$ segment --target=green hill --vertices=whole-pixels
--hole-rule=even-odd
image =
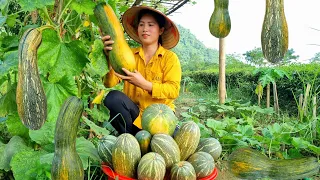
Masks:
[[[197,69],[197,70],[204,65],[209,64],[218,64],[219,53],[218,50],[214,49],[208,48],[191,33],[190,30],[183,27],[177,24],[180,34],[180,40],[177,46],[172,49],[177,55],[178,56],[184,70],[193,70]],[[193,67],[196,69],[189,69]],[[192,64],[192,66],[189,65]]]

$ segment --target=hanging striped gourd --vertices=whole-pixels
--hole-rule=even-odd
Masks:
[[[38,72],[37,55],[37,50],[42,40],[41,32],[37,29],[31,29],[26,30],[21,39],[20,39],[18,52],[19,52],[18,78],[16,96],[17,108],[19,116],[23,124],[28,128],[32,130],[36,130],[40,129],[45,122],[47,118],[47,102],[46,97],[40,77]]]
[[[210,19],[209,24],[210,33],[217,38],[223,38],[227,36],[230,32],[231,28],[231,22],[229,12],[228,10],[229,0],[214,0],[214,9],[213,14],[212,14]]]
[[[266,0],[266,9],[264,19],[261,36],[261,41],[262,49],[264,56],[269,62],[276,63],[282,61],[284,56],[287,51],[288,47],[288,28],[284,11],[284,0]]]

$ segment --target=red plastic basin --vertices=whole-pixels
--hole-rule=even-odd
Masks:
[[[117,176],[119,180],[137,180],[135,179],[119,175],[115,172],[108,166],[104,164],[102,164],[101,167],[103,172],[108,176],[108,180],[112,180],[116,179]],[[212,173],[208,176],[203,178],[197,179],[200,180],[215,180],[216,176],[217,178],[218,173],[217,168],[215,168]]]

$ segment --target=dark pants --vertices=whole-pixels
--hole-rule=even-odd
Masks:
[[[133,124],[134,120],[138,117],[140,110],[139,112],[139,107],[127,96],[122,92],[121,91],[113,90],[108,93],[103,102],[105,106],[109,109],[110,113],[110,117],[109,121],[111,121],[112,126],[117,130],[119,134],[126,133],[131,133],[129,134],[135,135],[140,129]]]

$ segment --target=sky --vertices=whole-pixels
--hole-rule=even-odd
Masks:
[[[288,26],[289,48],[293,48],[296,53],[294,54],[300,56],[299,61],[304,62],[313,57],[314,57],[315,53],[320,52],[320,0],[284,0],[284,10]],[[231,20],[231,30],[229,34],[225,39],[226,53],[229,54],[233,53],[242,54],[257,47],[261,47],[261,32],[265,11],[265,0],[229,0],[229,12]],[[214,0],[196,0],[196,5],[186,4],[168,17],[174,21],[174,22],[186,28],[208,47],[218,49],[219,47],[219,39],[212,36],[209,30],[209,21],[214,8]],[[311,29],[313,28],[318,29],[318,30]],[[316,45],[309,45],[311,44],[318,44]]]

